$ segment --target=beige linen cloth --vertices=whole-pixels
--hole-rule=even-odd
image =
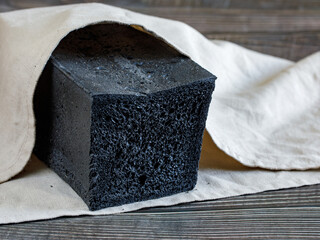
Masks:
[[[94,3],[25,10],[0,14],[0,183],[0,223],[10,223],[75,215],[88,214],[92,215],[124,212],[152,206],[162,206],[194,201],[206,200],[283,188],[320,183],[320,133],[320,53],[316,53],[296,63],[286,60],[254,52],[225,41],[209,41],[195,30],[183,23],[144,15],[106,5]],[[159,199],[141,202],[90,212],[79,196],[62,180],[35,157],[31,156],[35,135],[35,122],[32,105],[33,93],[39,76],[51,54],[61,39],[71,31],[91,24],[116,22],[130,25],[159,37],[217,76],[218,80],[209,111],[200,166],[198,182],[194,190]]]

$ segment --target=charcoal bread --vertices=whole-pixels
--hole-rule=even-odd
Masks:
[[[216,77],[185,56],[155,37],[125,25],[111,24],[97,24],[74,31],[62,40],[53,53],[40,78],[34,95],[34,108],[36,120],[36,139],[34,153],[72,187],[92,210],[161,197],[192,190],[196,183],[203,133]]]

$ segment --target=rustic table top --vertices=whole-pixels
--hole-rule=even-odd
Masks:
[[[204,238],[265,239],[311,238],[320,239],[320,185],[312,185],[298,188],[274,191],[202,202],[183,204],[177,206],[153,208],[127,213],[106,216],[61,218],[51,220],[0,226],[0,239],[78,239],[87,238],[91,239],[120,238],[130,239],[171,238],[185,239],[189,238],[198,239]],[[96,1],[130,9],[139,12],[178,20],[188,23],[209,38],[228,40],[251,49],[296,61],[320,49],[320,0],[176,0],[100,0]],[[0,12],[33,7],[85,2],[92,2],[89,0],[0,0]]]

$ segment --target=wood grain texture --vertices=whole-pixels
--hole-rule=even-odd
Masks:
[[[262,9],[267,10],[290,9],[296,10],[315,9],[320,9],[320,4],[318,0],[1,0],[7,5],[11,6],[15,8],[24,8],[35,7],[43,5],[53,5],[70,4],[79,3],[98,2],[117,6],[136,7],[148,8],[153,7],[168,7],[191,8],[198,7],[205,8],[228,9]]]
[[[215,32],[221,33],[228,32],[237,32],[241,33],[246,32],[267,32],[265,33],[284,32],[311,31],[318,31],[320,28],[320,15],[318,10],[303,10],[299,11],[293,10],[275,10],[271,11],[261,10],[249,10],[227,9],[199,8],[182,8],[152,8],[144,9],[130,8],[146,14],[155,15],[160,17],[169,18],[182,21],[192,26],[204,34]]]
[[[302,32],[285,33],[287,32],[273,33],[256,32],[254,33],[217,33],[205,34],[210,39],[216,39],[225,40],[233,42],[250,49],[260,52],[288,59],[295,61],[299,60],[315,52],[320,50],[320,31],[309,32],[307,31],[300,31]]]
[[[155,238],[178,239],[261,239],[320,239],[320,185],[315,185],[291,189],[281,190],[217,200],[184,204],[176,206],[145,209],[136,212],[105,216],[61,218],[51,220],[0,226],[0,239],[146,239]],[[320,0],[120,0],[96,1],[127,8],[144,13],[183,21],[191,25],[211,39],[221,39],[231,41],[251,49],[293,60],[298,60],[320,49]],[[0,11],[4,12],[14,9],[56,5],[92,1],[62,0],[1,0],[0,5]]]
[[[191,203],[168,207],[151,208],[129,213],[104,216],[63,218],[51,220],[0,226],[0,233],[1,239],[127,239],[148,239],[152,238],[179,239],[268,239],[286,239],[290,238],[299,239],[320,239],[320,185],[315,185],[298,188],[227,198],[221,200]]]

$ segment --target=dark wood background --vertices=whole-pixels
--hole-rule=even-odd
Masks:
[[[291,238],[298,239],[309,238],[320,239],[320,185],[312,185],[293,189],[281,190],[204,202],[185,204],[169,207],[145,209],[135,212],[105,216],[62,218],[51,220],[0,226],[0,239],[101,239],[110,238],[139,239],[162,238],[193,239],[225,238],[244,239],[286,239]],[[182,0],[111,0],[109,1],[96,1],[126,8],[143,13],[184,21],[198,30],[209,38],[229,40],[251,49],[293,60],[298,60],[320,49],[320,0]],[[0,12],[17,9],[93,1],[61,0],[0,0]]]

